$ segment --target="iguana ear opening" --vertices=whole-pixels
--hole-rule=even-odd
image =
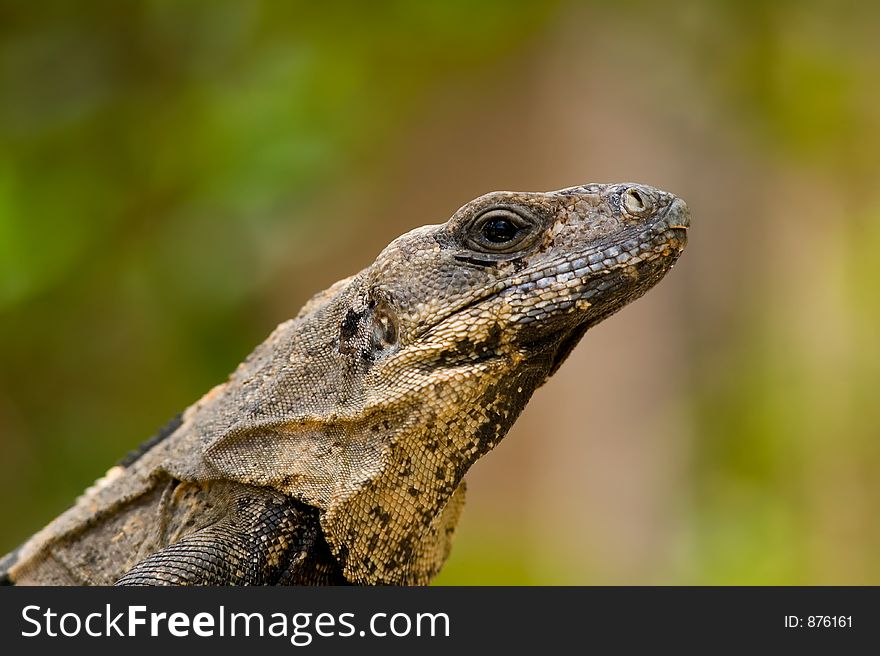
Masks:
[[[340,324],[337,349],[339,353],[361,359],[366,362],[371,362],[394,352],[398,344],[399,334],[399,319],[392,305],[385,299],[360,298],[353,306],[348,307]]]

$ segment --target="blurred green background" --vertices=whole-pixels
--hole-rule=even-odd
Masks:
[[[654,292],[589,333],[563,369],[538,393],[514,430],[469,476],[469,499],[450,560],[437,583],[652,584],[880,584],[880,255],[880,4],[868,2],[355,2],[0,2],[0,553],[10,549],[61,511],[108,466],[225,376],[278,323],[293,315],[311,294],[367,265],[389,240],[415,226],[445,220],[460,204],[491,189],[546,190],[593,181],[640,181],[676,192],[687,200],[695,216],[690,245],[679,265]]]

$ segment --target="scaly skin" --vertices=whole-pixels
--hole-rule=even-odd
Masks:
[[[293,320],[284,323],[221,385],[197,402],[135,457],[114,468],[73,506],[0,564],[7,580],[19,584],[315,584],[320,583],[425,584],[445,562],[464,497],[464,474],[505,436],[535,390],[557,369],[586,330],[649,290],[672,266],[685,246],[689,215],[683,200],[643,185],[592,185],[545,193],[494,192],[462,206],[445,224],[418,228],[392,242],[367,269],[314,297]]]

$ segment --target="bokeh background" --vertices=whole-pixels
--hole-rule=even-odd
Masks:
[[[690,244],[676,269],[648,296],[590,332],[562,370],[540,391],[507,439],[470,472],[469,501],[441,584],[880,584],[880,84],[880,4],[865,1],[503,2],[46,2],[0,2],[0,552],[10,549],[61,511],[114,461],[225,376],[277,323],[290,317],[311,294],[367,265],[388,241],[412,227],[445,220],[460,204],[491,189],[546,190],[592,181],[640,181],[676,192],[687,200],[695,217]]]

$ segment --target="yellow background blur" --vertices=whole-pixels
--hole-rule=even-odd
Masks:
[[[349,2],[0,2],[0,552],[6,552],[61,511],[112,463],[225,376],[277,323],[290,317],[311,294],[368,264],[385,243],[411,227],[445,220],[460,204],[491,189],[548,190],[593,181],[640,181],[685,197],[694,215],[690,245],[678,266],[656,290],[591,332],[559,373],[538,394],[504,443],[475,466],[453,554],[437,583],[658,584],[880,584],[880,84],[880,4],[868,2]]]

